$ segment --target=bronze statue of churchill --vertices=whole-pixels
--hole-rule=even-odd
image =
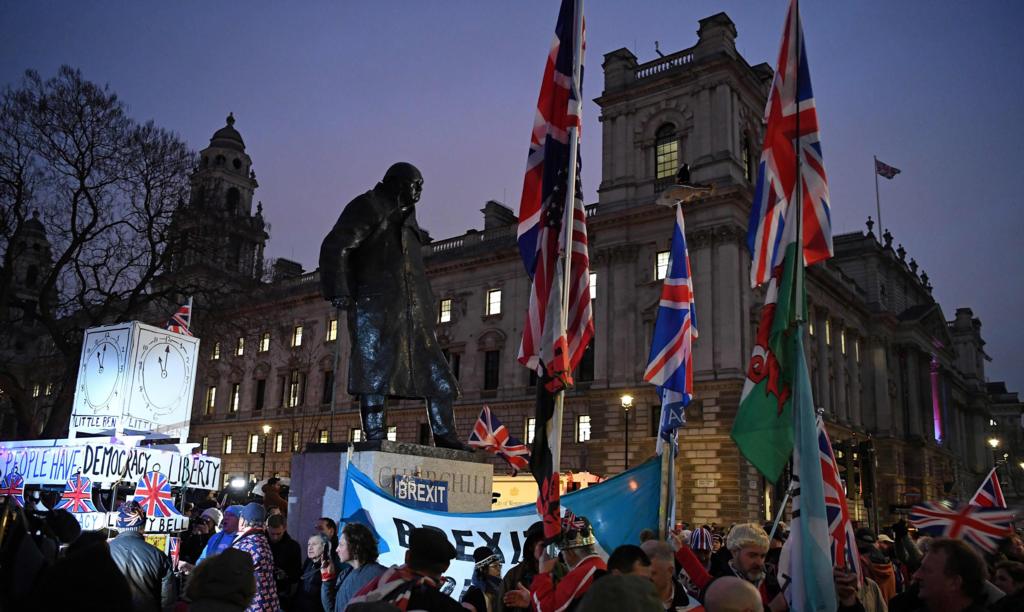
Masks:
[[[435,332],[436,303],[425,274],[421,247],[428,239],[416,222],[415,207],[421,195],[423,179],[419,170],[410,163],[396,163],[389,168],[381,182],[349,203],[322,244],[319,261],[322,294],[336,306],[346,310],[351,343],[348,383],[348,392],[359,397],[363,429],[366,440],[384,440],[386,431],[385,406],[388,397],[426,400],[431,429],[436,446],[465,449],[457,436],[452,406],[459,393],[458,384],[438,343]]]

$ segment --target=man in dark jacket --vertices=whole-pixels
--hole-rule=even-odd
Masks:
[[[292,606],[292,602],[302,571],[302,554],[299,544],[286,532],[285,518],[281,515],[273,515],[267,518],[266,531],[274,561],[275,575],[279,598],[282,608],[288,611]]]
[[[338,308],[347,310],[351,347],[349,366],[348,393],[359,396],[363,431],[366,440],[384,440],[386,435],[385,402],[388,397],[426,400],[435,446],[466,449],[457,436],[452,406],[459,393],[457,382],[436,338],[434,326],[437,317],[435,300],[426,277],[421,248],[429,239],[416,223],[415,206],[420,198],[423,182],[422,175],[416,167],[406,162],[392,165],[380,183],[348,204],[321,245],[320,272],[322,295]]]
[[[173,605],[178,598],[170,560],[166,554],[146,542],[143,536],[147,515],[137,502],[125,502],[118,512],[117,527],[119,534],[109,545],[111,557],[126,579],[131,592],[133,609],[139,612],[158,611]]]

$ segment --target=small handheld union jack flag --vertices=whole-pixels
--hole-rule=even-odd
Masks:
[[[133,501],[139,503],[149,518],[163,518],[178,514],[173,504],[171,489],[167,477],[158,472],[152,471],[144,474],[138,483]]]
[[[180,555],[180,538],[171,536],[169,538],[168,551],[168,555],[170,558],[172,563],[172,567],[177,568]]]
[[[502,457],[512,468],[514,474],[529,467],[530,455],[527,446],[511,435],[506,427],[491,411],[489,407],[485,405],[482,410],[468,441],[468,445]]]
[[[173,332],[189,336],[193,335],[190,330],[190,326],[192,310],[192,298],[190,297],[188,303],[181,306],[178,309],[171,317],[166,326],[166,329]]]
[[[73,513],[93,512],[97,511],[92,499],[92,484],[91,480],[78,474],[67,481],[61,500],[57,507],[59,509],[63,509]]]
[[[921,532],[934,537],[960,538],[974,545],[986,552],[996,552],[999,541],[1011,533],[1012,512],[1004,509],[984,508],[967,504],[955,509],[947,503],[928,502],[912,507],[909,521]]]
[[[1003,495],[996,471],[995,466],[993,468],[969,502],[972,505],[987,508],[1006,508],[1007,504]]]
[[[9,496],[18,507],[24,507],[24,479],[19,473],[13,473],[5,476],[0,482],[0,496]]]

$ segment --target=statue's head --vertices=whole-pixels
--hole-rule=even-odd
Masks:
[[[422,192],[423,178],[419,170],[412,164],[405,162],[400,162],[392,165],[387,171],[382,182],[389,191],[397,195],[401,206],[410,206],[416,204],[419,200]]]

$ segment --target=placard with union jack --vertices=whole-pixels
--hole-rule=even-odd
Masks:
[[[57,508],[66,510],[73,513],[96,512],[97,510],[92,500],[92,481],[88,478],[77,474],[68,480]]]
[[[147,518],[164,518],[179,514],[175,508],[173,502],[171,490],[167,477],[158,472],[151,471],[144,474],[138,483],[133,500],[141,505],[146,514]]]

